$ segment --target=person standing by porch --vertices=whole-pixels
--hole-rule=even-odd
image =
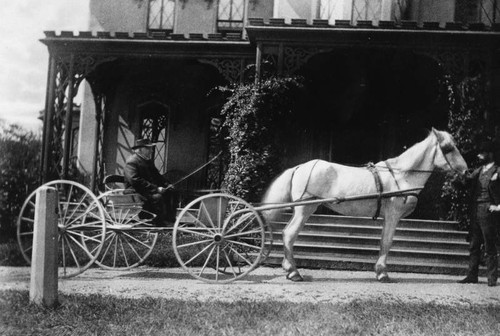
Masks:
[[[143,206],[144,210],[154,213],[157,216],[153,223],[158,226],[171,226],[176,214],[172,214],[173,210],[168,208],[170,194],[168,191],[174,187],[160,174],[153,161],[153,155],[155,144],[146,139],[138,139],[132,149],[134,152],[126,161],[124,172],[125,178],[125,187],[133,189],[143,197],[145,202]]]
[[[488,286],[496,286],[498,277],[498,260],[496,243],[498,226],[498,213],[500,210],[500,167],[494,162],[494,149],[492,143],[488,142],[481,145],[480,152],[477,157],[481,166],[475,170],[467,177],[467,181],[470,185],[472,193],[470,235],[470,253],[468,274],[465,278],[459,281],[459,283],[477,283],[481,253],[481,245],[484,245],[486,260]]]

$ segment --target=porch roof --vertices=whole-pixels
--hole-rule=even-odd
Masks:
[[[500,24],[488,26],[482,23],[472,23],[466,24],[451,22],[446,23],[405,21],[399,23],[392,21],[381,21],[376,24],[371,21],[359,21],[354,25],[348,20],[336,20],[334,25],[325,20],[314,20],[310,23],[304,19],[292,19],[290,23],[282,19],[271,18],[267,22],[260,18],[250,18],[246,29],[249,39],[253,43],[274,44],[283,43],[289,45],[309,45],[334,47],[339,46],[381,47],[385,48],[398,47],[436,47],[440,49],[458,48],[463,49],[479,48],[500,51]]]
[[[96,32],[84,31],[76,33],[69,31],[62,31],[58,33],[54,31],[44,31],[45,37],[39,40],[49,48],[50,53],[63,54],[98,55],[116,57],[218,57],[226,58],[231,57],[254,57],[255,52],[249,41],[242,38],[241,34],[228,34],[227,38],[217,34],[176,34],[154,33],[103,32],[103,31]]]

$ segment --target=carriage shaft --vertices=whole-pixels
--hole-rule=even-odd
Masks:
[[[307,200],[273,204],[262,205],[254,208],[258,211],[263,211],[279,209],[289,207],[320,204],[325,203],[333,203],[337,204],[348,201],[352,201],[372,199],[382,198],[399,197],[405,197],[411,194],[422,190],[424,187],[420,187],[416,188],[412,188],[388,192],[373,193],[362,195],[356,195],[340,197],[336,197],[320,199],[313,199]]]

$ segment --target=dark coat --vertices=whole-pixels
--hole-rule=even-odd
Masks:
[[[124,171],[126,189],[131,187],[138,193],[147,198],[151,198],[154,194],[158,194],[158,187],[163,187],[168,183],[159,172],[152,160],[146,160],[135,153],[127,159]]]
[[[490,168],[487,172],[489,182],[488,186],[488,190],[491,204],[496,205],[500,204],[500,168],[498,165],[494,164],[492,168]],[[470,186],[473,194],[471,195],[476,195],[477,190],[479,181],[479,177],[482,167],[479,167],[472,172],[468,177],[471,183]]]

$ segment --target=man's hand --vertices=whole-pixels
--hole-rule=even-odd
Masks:
[[[171,184],[167,185],[169,186],[163,187],[158,187],[158,192],[161,193],[165,193],[167,190],[172,189],[175,187]]]
[[[488,210],[491,212],[496,212],[500,211],[500,204],[498,205],[490,205]]]

